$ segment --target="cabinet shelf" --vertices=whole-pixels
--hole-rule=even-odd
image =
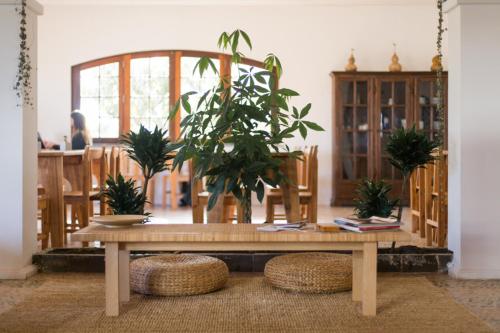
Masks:
[[[408,129],[414,125],[419,128],[423,125],[422,129],[430,138],[439,132],[435,125],[437,106],[432,99],[435,93],[434,73],[426,72],[404,72],[391,74],[390,80],[385,73],[372,72],[368,73],[359,72],[355,73],[336,72],[332,74],[334,89],[334,95],[333,116],[337,125],[334,129],[333,145],[338,150],[334,152],[332,204],[339,205],[352,205],[355,190],[363,176],[378,180],[383,179],[393,186],[392,197],[399,197],[401,189],[401,175],[390,163],[387,155],[384,150],[389,135],[395,130],[404,126]],[[421,96],[432,96],[424,103],[420,104]],[[447,78],[446,72],[443,76],[446,92]],[[446,111],[446,94],[443,103]],[[352,103],[356,101],[362,101],[363,103]]]

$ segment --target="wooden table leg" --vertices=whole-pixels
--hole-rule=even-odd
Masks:
[[[62,153],[59,155],[38,157],[38,181],[45,189],[47,198],[49,202],[50,229],[51,247],[64,247],[64,209],[65,209],[63,193],[63,156]]]
[[[120,302],[128,302],[130,299],[130,275],[129,271],[130,257],[130,252],[120,247],[118,256],[119,272],[119,298]]]
[[[216,203],[212,209],[207,212],[207,223],[227,223],[224,219],[224,208],[224,203],[225,195],[221,194],[218,198]]]
[[[376,306],[377,284],[377,242],[368,242],[363,245],[362,274],[363,287],[362,296],[362,314],[366,316],[376,316]]]
[[[283,201],[287,223],[293,223],[301,220],[300,206],[299,195],[297,171],[297,159],[289,157],[285,159],[281,166],[281,170],[288,182],[283,182],[280,186],[282,191]]]
[[[353,274],[352,297],[352,301],[362,301],[363,285],[363,279],[362,281],[363,273],[363,251],[354,250],[352,254],[353,266]]]
[[[119,272],[119,244],[116,242],[106,242],[105,249],[105,290],[106,312],[107,316],[119,316],[119,299],[120,295],[119,290],[120,283]]]

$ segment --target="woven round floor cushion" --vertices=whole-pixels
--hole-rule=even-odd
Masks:
[[[264,273],[266,280],[272,285],[276,287],[292,291],[311,293],[328,293],[352,290],[352,258],[348,255],[328,253],[298,253],[279,256],[273,258],[267,262]]]
[[[222,261],[216,258],[198,255],[178,254],[172,254],[143,258],[132,261],[130,265],[130,279],[131,289],[136,292],[144,294],[167,296],[178,296],[202,294],[208,293],[222,288],[227,281],[229,273],[226,264]]]

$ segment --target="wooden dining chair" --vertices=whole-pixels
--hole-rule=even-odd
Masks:
[[[102,216],[107,214],[105,197],[101,193],[104,189],[106,180],[108,176],[109,165],[108,164],[108,154],[104,146],[100,148],[90,148],[90,155],[91,163],[90,168],[91,176],[92,192],[97,191],[97,194],[92,194],[90,198],[92,202],[99,202],[99,214]],[[90,209],[90,216],[92,217],[94,214],[93,204]]]
[[[421,237],[425,237],[425,220],[426,222],[425,213],[425,172],[424,168],[417,168],[413,173],[410,179],[410,205],[412,224],[411,229],[413,233],[419,232]]]
[[[208,205],[209,196],[210,196],[209,192],[205,189],[203,180],[193,178],[193,167],[191,162],[189,166],[191,178],[191,191],[192,211],[193,223],[204,223],[204,219],[205,209]],[[207,222],[210,223],[232,223],[236,212],[236,217],[237,223],[242,223],[243,219],[242,210],[236,197],[232,194],[226,194],[219,196],[219,200],[223,200],[219,210],[217,206],[213,208],[218,212],[220,212],[221,216],[217,214],[208,214]]]
[[[304,169],[303,169],[306,176],[303,187],[299,185],[299,201],[302,207],[305,207],[303,213],[305,212],[302,217],[310,223],[316,223],[317,221],[318,184],[318,162],[317,158],[318,146],[311,146],[309,152],[303,158],[305,165]],[[276,214],[275,209],[275,205],[283,205],[282,190],[271,189],[266,195],[266,222],[271,223],[278,219],[285,219],[285,216]]]
[[[41,221],[41,232],[37,233],[37,241],[41,241],[42,250],[47,248],[50,235],[50,227],[49,220],[50,222],[49,209],[49,201],[45,193],[45,189],[42,187],[38,187],[38,209],[40,212],[39,216]]]
[[[112,146],[109,154],[108,173],[111,176],[116,180],[120,172],[121,168],[121,164],[122,152],[121,147],[117,146]]]
[[[448,156],[446,151],[444,151],[442,158],[438,156],[434,163],[427,165],[425,169],[425,183],[426,191],[425,195],[426,207],[425,237],[427,246],[437,245],[439,247],[444,247],[447,235],[448,205],[448,183],[447,179],[448,173]]]
[[[99,167],[99,180],[98,185],[105,176],[105,167],[101,167],[101,163],[105,162],[104,148],[94,148],[86,147],[82,155],[64,155],[63,167],[64,177],[69,183],[71,188],[67,189],[63,192],[65,205],[71,205],[72,209],[75,213],[72,217],[76,217],[77,224],[72,218],[72,223],[65,231],[72,232],[78,229],[88,226],[89,222],[89,217],[91,216],[92,202],[98,200],[101,204],[100,210],[101,214],[105,215],[105,207],[103,203],[104,199],[100,195],[100,189],[92,185],[92,167]]]
[[[190,182],[191,177],[189,172],[189,168],[183,168],[180,173],[178,170],[171,170],[170,166],[168,172],[162,176],[162,207],[165,208],[167,207],[167,193],[170,198],[170,209],[178,209],[178,192],[180,187],[179,185],[184,182]],[[171,161],[169,161],[171,167]]]

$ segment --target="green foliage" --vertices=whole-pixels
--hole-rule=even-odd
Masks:
[[[143,214],[143,208],[146,201],[145,197],[141,194],[139,190],[135,185],[135,180],[125,180],[123,176],[120,173],[115,180],[111,175],[106,181],[107,188],[101,193],[106,197],[106,201],[114,215],[139,214]]]
[[[155,174],[163,171],[167,169],[166,162],[172,157],[168,154],[172,152],[173,148],[167,136],[167,130],[160,129],[157,125],[152,132],[142,125],[137,133],[130,131],[128,134],[124,135],[121,141],[125,145],[125,149],[129,157],[139,165],[143,173],[146,178],[152,178]]]
[[[144,203],[148,199],[146,198],[149,181],[154,175],[167,169],[167,161],[173,158],[170,153],[176,148],[170,141],[167,136],[167,130],[160,129],[157,125],[153,131],[148,130],[142,124],[138,132],[130,132],[122,137],[121,142],[125,145],[125,149],[129,157],[137,163],[141,169],[145,179],[142,189],[142,194],[144,198]]]
[[[398,201],[389,199],[388,193],[392,190],[392,186],[383,181],[379,181],[364,179],[360,183],[356,191],[355,206],[355,213],[358,218],[368,218],[372,216],[386,217],[390,217]]]
[[[27,39],[27,13],[28,9],[27,0],[22,0],[20,8],[16,9],[20,17],[19,39],[20,41],[19,46],[18,67],[16,77],[16,81],[14,85],[14,89],[18,98],[27,105],[33,106],[31,77],[32,65],[30,54],[30,50]]]
[[[291,89],[283,88],[277,89],[277,80],[282,72],[282,66],[278,58],[273,54],[269,54],[264,61],[265,69],[257,69],[252,67],[248,70],[239,65],[244,56],[239,50],[239,45],[245,43],[248,48],[252,49],[252,43],[248,35],[243,30],[236,30],[231,33],[222,33],[218,41],[219,48],[231,51],[231,61],[239,68],[239,75],[232,81],[227,77],[223,77],[218,85],[202,94],[198,104],[193,108],[189,102],[189,97],[196,92],[185,93],[175,105],[171,114],[171,118],[182,108],[189,114],[181,121],[181,140],[178,144],[179,150],[173,164],[174,168],[181,167],[184,161],[192,159],[196,178],[207,177],[207,188],[211,195],[208,206],[210,210],[217,201],[217,197],[223,193],[232,193],[240,200],[247,200],[249,191],[255,191],[259,200],[263,200],[265,183],[275,187],[282,180],[283,174],[279,171],[280,161],[272,156],[273,152],[285,150],[295,157],[295,153],[291,152],[284,141],[298,131],[304,139],[307,135],[308,130],[323,131],[320,126],[305,119],[311,108],[311,104],[298,108],[290,106],[290,98],[300,95]],[[213,62],[208,58],[201,58],[195,68],[201,75],[208,70],[214,70]]]
[[[440,143],[437,141],[430,140],[424,132],[416,130],[415,126],[411,127],[413,128],[407,129],[402,128],[395,131],[390,135],[386,148],[387,153],[390,155],[390,161],[392,165],[402,172],[403,176],[409,176],[416,168],[421,167],[434,160],[432,153],[434,149],[438,148]]]
[[[441,145],[439,141],[430,140],[425,132],[419,131],[414,126],[409,129],[402,128],[395,131],[390,135],[386,147],[386,151],[390,156],[390,163],[396,168],[401,171],[403,178],[401,196],[399,203],[397,220],[401,222],[402,214],[402,198],[404,197],[407,183],[411,174],[415,169],[423,167],[428,163],[432,162],[435,158],[431,153]]]

